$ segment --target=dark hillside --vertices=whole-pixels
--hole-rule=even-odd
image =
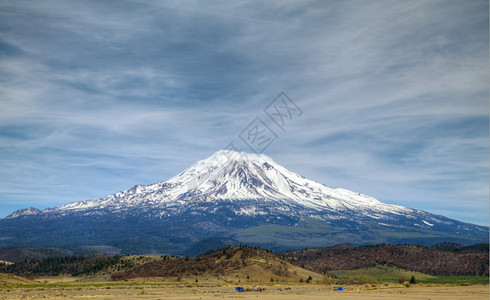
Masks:
[[[18,262],[26,260],[40,259],[54,257],[68,256],[68,254],[58,249],[38,248],[9,248],[5,249],[0,249],[0,260],[12,262]]]
[[[294,264],[316,272],[322,273],[333,270],[346,270],[357,269],[375,266],[378,263],[389,263],[411,270],[433,275],[489,275],[489,257],[488,244],[480,244],[464,247],[458,245],[450,244],[429,247],[418,245],[382,245],[353,247],[348,245],[337,245],[332,247],[320,249],[310,249],[285,253],[286,257]]]

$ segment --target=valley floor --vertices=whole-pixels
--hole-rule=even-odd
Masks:
[[[13,288],[0,290],[0,299],[122,299],[242,299],[263,299],[267,300],[278,299],[295,299],[299,300],[310,299],[434,299],[489,299],[489,285],[457,286],[439,285],[435,286],[415,285],[407,288],[399,285],[379,286],[375,288],[371,286],[346,286],[344,291],[336,291],[335,286],[315,285],[303,285],[293,286],[288,290],[286,286],[272,285],[266,287],[262,292],[256,291],[235,292],[234,286],[214,287],[155,286],[102,286],[92,287],[88,286],[80,287],[38,288]],[[243,288],[253,288],[245,286]]]

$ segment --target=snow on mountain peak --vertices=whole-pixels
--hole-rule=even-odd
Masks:
[[[21,209],[14,212],[6,217],[7,219],[12,218],[14,218],[22,216],[32,215],[36,215],[41,213],[41,210],[38,209],[33,207],[28,207],[30,208]]]
[[[231,161],[235,161],[239,160],[244,161],[257,163],[272,162],[274,161],[268,156],[264,154],[260,154],[244,152],[229,150],[219,150],[207,159],[204,160],[217,160],[221,162]]]
[[[167,181],[172,183],[175,182],[180,182],[188,180],[197,175],[207,172],[211,172],[220,167],[223,167],[234,162],[242,162],[258,164],[269,163],[276,164],[271,158],[264,154],[257,154],[242,152],[227,150],[219,150],[208,158],[199,161],[194,164],[193,165],[176,176]]]
[[[176,210],[185,209],[200,203],[235,202],[241,206],[240,210],[247,214],[258,214],[263,213],[256,206],[265,202],[273,209],[288,210],[295,206],[296,211],[332,212],[337,213],[341,211],[367,211],[396,213],[411,212],[412,210],[400,206],[384,204],[373,198],[343,189],[329,187],[308,179],[288,170],[275,162],[266,155],[232,151],[228,150],[220,150],[209,157],[194,164],[179,174],[166,181],[148,185],[137,185],[127,190],[109,196],[105,198],[70,203],[56,208],[44,210],[47,212],[62,211],[66,212],[91,211],[106,209],[113,211],[129,211],[133,209],[157,209],[161,215],[167,215]]]

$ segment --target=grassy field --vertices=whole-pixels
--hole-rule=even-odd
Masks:
[[[392,266],[381,265],[372,268],[368,268],[353,270],[341,270],[328,272],[336,276],[337,282],[346,282],[363,284],[364,283],[395,283],[409,281],[412,276],[414,276],[417,282],[424,282],[427,280],[435,279],[437,277],[429,275],[399,268]]]
[[[433,278],[429,278],[425,280],[420,280],[424,283],[450,284],[459,284],[463,285],[468,284],[472,284],[489,285],[489,277],[487,276],[458,276],[454,275],[456,276],[433,276]]]
[[[360,284],[367,283],[399,283],[405,281],[409,281],[413,275],[414,276],[416,283],[428,283],[466,285],[474,284],[489,285],[489,276],[434,276],[408,270],[388,265],[379,265],[375,267],[352,270],[341,270],[328,272],[330,274],[335,275],[335,282],[340,283],[356,283]]]
[[[12,288],[24,286],[35,286],[39,284],[39,282],[22,277],[13,275],[11,274],[0,273],[0,289],[5,288]]]
[[[429,299],[437,300],[448,299],[489,299],[488,277],[470,276],[433,276],[409,271],[392,266],[381,265],[374,268],[357,270],[335,271],[337,282],[327,282],[321,277],[317,277],[312,283],[288,282],[283,281],[273,282],[267,280],[268,275],[264,277],[262,282],[247,282],[242,273],[230,273],[228,277],[217,281],[213,278],[208,278],[204,275],[196,277],[192,276],[184,277],[178,282],[170,278],[135,278],[118,281],[98,281],[90,276],[71,276],[67,275],[38,277],[30,279],[9,274],[0,274],[0,299],[83,299],[87,298],[100,299],[237,299],[295,299],[299,300],[310,299]],[[417,278],[418,284],[404,285],[397,282],[400,276],[407,278],[413,275]],[[235,292],[235,286],[244,286],[245,292],[241,293]],[[336,291],[339,286],[344,287],[342,292]],[[363,278],[370,284],[362,283]],[[354,280],[358,280],[357,284],[351,284]],[[251,273],[255,278],[258,274]],[[350,281],[341,283],[345,279]]]
[[[420,273],[403,270],[398,271],[392,270],[385,272],[381,269],[377,268],[368,268],[370,269],[335,271],[335,279],[327,281],[322,278],[316,278],[312,283],[308,283],[295,281],[249,281],[232,276],[218,280],[215,278],[208,278],[204,276],[182,278],[179,282],[168,278],[137,278],[121,281],[92,281],[86,277],[63,276],[45,277],[40,277],[29,279],[9,274],[0,274],[0,290],[13,289],[60,289],[83,288],[101,288],[140,287],[144,286],[151,287],[173,288],[178,287],[190,287],[194,288],[201,287],[249,286],[316,286],[320,285],[327,286],[338,286],[349,285],[355,287],[361,287],[365,286],[376,287],[385,287],[389,286],[400,287],[404,285],[398,281],[402,277],[407,282],[413,274],[416,279],[416,283],[409,286],[441,286],[441,285],[452,286],[489,285],[489,277],[483,276],[433,276]]]
[[[108,283],[94,283],[90,285],[83,283],[79,285],[54,287],[50,285],[41,284],[40,286],[28,288],[24,287],[0,289],[0,299],[7,299],[83,299],[87,298],[96,299],[263,299],[267,300],[278,299],[295,299],[299,300],[310,299],[430,299],[434,300],[469,299],[489,299],[489,294],[488,286],[479,285],[465,286],[452,286],[442,285],[430,286],[418,284],[410,287],[405,287],[399,284],[379,285],[344,285],[341,292],[337,291],[337,285],[300,284],[277,284],[243,285],[245,292],[235,292],[235,285],[211,286],[184,284],[180,283],[168,284],[156,283],[152,284],[140,282],[136,283],[119,282],[118,285],[108,285]]]

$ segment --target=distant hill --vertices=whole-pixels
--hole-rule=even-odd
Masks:
[[[298,282],[310,279],[311,281],[322,282],[328,278],[317,273],[303,269],[288,262],[281,256],[264,249],[238,246],[239,247],[227,247],[207,254],[192,258],[184,257],[175,258],[167,257],[140,265],[132,269],[115,273],[111,276],[113,280],[125,280],[133,278],[145,278],[152,277],[165,278],[175,281],[186,280],[184,281],[195,280],[201,278],[205,278],[207,282],[212,281],[221,281],[230,283],[247,282],[267,282],[271,281],[286,282]]]
[[[58,256],[19,261],[13,264],[0,264],[0,272],[8,273],[20,276],[30,277],[33,276],[56,276],[62,274],[70,274],[75,276],[82,275],[93,275],[97,274],[107,278],[113,272],[132,268],[138,265],[155,259],[154,257],[142,256],[106,256],[99,253],[92,252],[82,254]]]
[[[355,247],[348,244],[340,244],[332,247],[320,249],[309,249],[278,254],[261,248],[244,246],[231,246],[211,251],[196,257],[150,256],[131,255],[119,256],[108,256],[94,252],[82,254],[66,255],[19,260],[13,264],[0,263],[0,272],[29,277],[67,274],[100,280],[130,280],[141,281],[152,280],[173,282],[180,281],[189,283],[202,282],[232,284],[242,283],[287,282],[319,282],[323,283],[344,282],[387,280],[393,282],[402,277],[408,278],[413,275],[419,280],[435,278],[430,275],[489,275],[489,244],[483,244],[464,246],[453,244],[436,245],[430,247],[418,245],[379,245]],[[33,256],[54,254],[53,249],[31,249],[26,253]],[[228,242],[210,239],[202,245],[215,245],[215,242]]]
[[[233,239],[225,238],[214,237],[212,238],[207,238],[200,241],[195,244],[188,249],[184,252],[184,256],[191,256],[191,257],[200,255],[210,251],[215,250],[229,246],[239,246],[241,243],[238,241]]]
[[[472,251],[477,252],[489,252],[489,244],[487,243],[483,243],[466,246],[463,246],[459,244],[453,243],[449,243],[445,242],[447,243],[440,243],[432,245],[431,248],[447,251],[462,252],[468,252]]]
[[[71,255],[61,250],[57,249],[35,248],[9,248],[7,249],[0,249],[0,260],[11,262],[18,262],[26,260],[40,259],[52,257],[61,257]]]
[[[442,244],[430,247],[418,245],[380,245],[355,247],[344,244],[327,248],[296,251],[284,253],[288,260],[294,264],[319,273],[335,270],[348,270],[372,267],[380,263],[389,263],[407,269],[433,275],[489,275],[489,244],[481,244],[465,247],[454,244]]]
[[[87,254],[68,255],[19,261],[14,264],[0,264],[0,272],[8,273],[20,276],[30,277],[41,276],[55,276],[61,274],[69,274],[86,278],[96,278],[100,280],[125,280],[138,278],[146,280],[152,278],[157,278],[157,280],[172,281],[194,282],[199,279],[205,282],[236,283],[241,282],[304,282],[308,281],[323,282],[329,277],[296,266],[285,260],[283,256],[264,249],[241,246],[230,246],[195,257],[149,256],[130,255],[122,256],[107,256],[95,253]]]

